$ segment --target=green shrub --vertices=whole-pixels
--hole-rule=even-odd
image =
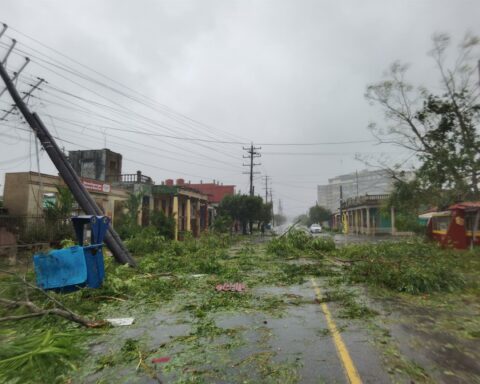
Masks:
[[[150,214],[150,221],[152,226],[156,228],[158,235],[165,237],[167,239],[174,239],[176,222],[174,217],[170,216],[166,216],[163,211],[152,211]]]
[[[127,247],[135,256],[139,256],[160,250],[167,242],[164,237],[159,235],[157,229],[153,227],[145,227],[147,228],[142,228],[125,241]]]

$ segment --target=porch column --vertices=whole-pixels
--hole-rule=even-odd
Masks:
[[[360,211],[360,233],[364,233],[364,220],[363,213],[364,209],[362,208]]]
[[[205,204],[204,207],[204,226],[206,230],[209,228],[209,221],[208,208],[208,204]]]
[[[196,236],[199,236],[201,232],[200,223],[201,223],[200,219],[201,209],[201,205],[200,200],[197,200],[196,204],[195,213],[195,222],[196,232]]]
[[[359,234],[359,214],[358,207],[355,211],[355,222],[356,234]]]
[[[170,215],[170,200],[168,197],[165,201],[165,210],[164,212],[167,217],[171,216]]]
[[[186,205],[186,230],[187,232],[191,232],[191,202],[190,198],[187,198]]]
[[[395,209],[392,205],[391,210],[391,234],[394,236],[396,234],[395,221]]]
[[[367,235],[370,235],[370,210],[368,206],[366,209],[367,228]]]
[[[178,202],[178,197],[176,194],[173,198],[172,214],[174,218],[175,222],[175,226],[174,237],[175,240],[178,240],[178,229],[179,221]]]

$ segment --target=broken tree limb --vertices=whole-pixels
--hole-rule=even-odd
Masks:
[[[2,298],[0,298],[0,305],[9,308],[17,308],[22,307],[28,310],[31,313],[22,315],[1,317],[0,322],[25,319],[45,315],[55,315],[77,323],[90,328],[101,327],[108,323],[104,321],[91,321],[80,316],[69,309],[62,303],[54,297],[42,289],[26,281],[25,277],[21,278],[18,274],[6,270],[0,269],[0,272],[13,276],[19,280],[25,287],[25,300],[13,300]],[[43,309],[34,304],[29,298],[27,288],[30,288],[41,293],[52,302],[60,308]]]
[[[1,317],[0,322],[25,319],[39,316],[50,315],[55,315],[77,323],[88,328],[93,328],[105,326],[107,323],[104,321],[91,321],[80,316],[70,311],[58,308],[46,309],[42,309],[30,301],[17,301],[0,298],[0,304],[1,304],[9,308],[24,308],[30,311],[31,313],[23,315]]]
[[[298,220],[290,226],[288,227],[286,231],[285,231],[279,236],[280,238],[284,236],[290,232],[301,220],[300,218],[299,220]]]

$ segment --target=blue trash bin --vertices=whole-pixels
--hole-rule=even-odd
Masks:
[[[51,251],[47,254],[42,253],[34,255],[33,259],[37,283],[38,286],[44,289],[53,289],[61,291],[71,291],[83,286],[87,286],[91,288],[99,288],[102,284],[104,277],[103,239],[108,228],[109,218],[105,216],[98,216],[86,215],[82,216],[72,217],[72,223],[74,227],[77,238],[78,245],[64,249]],[[88,224],[90,227],[92,244],[84,246],[85,234],[85,228]]]

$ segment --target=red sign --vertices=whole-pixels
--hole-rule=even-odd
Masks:
[[[111,190],[111,186],[108,184],[106,184],[99,182],[91,180],[86,180],[82,179],[82,183],[85,188],[90,191],[104,193],[109,193]]]

